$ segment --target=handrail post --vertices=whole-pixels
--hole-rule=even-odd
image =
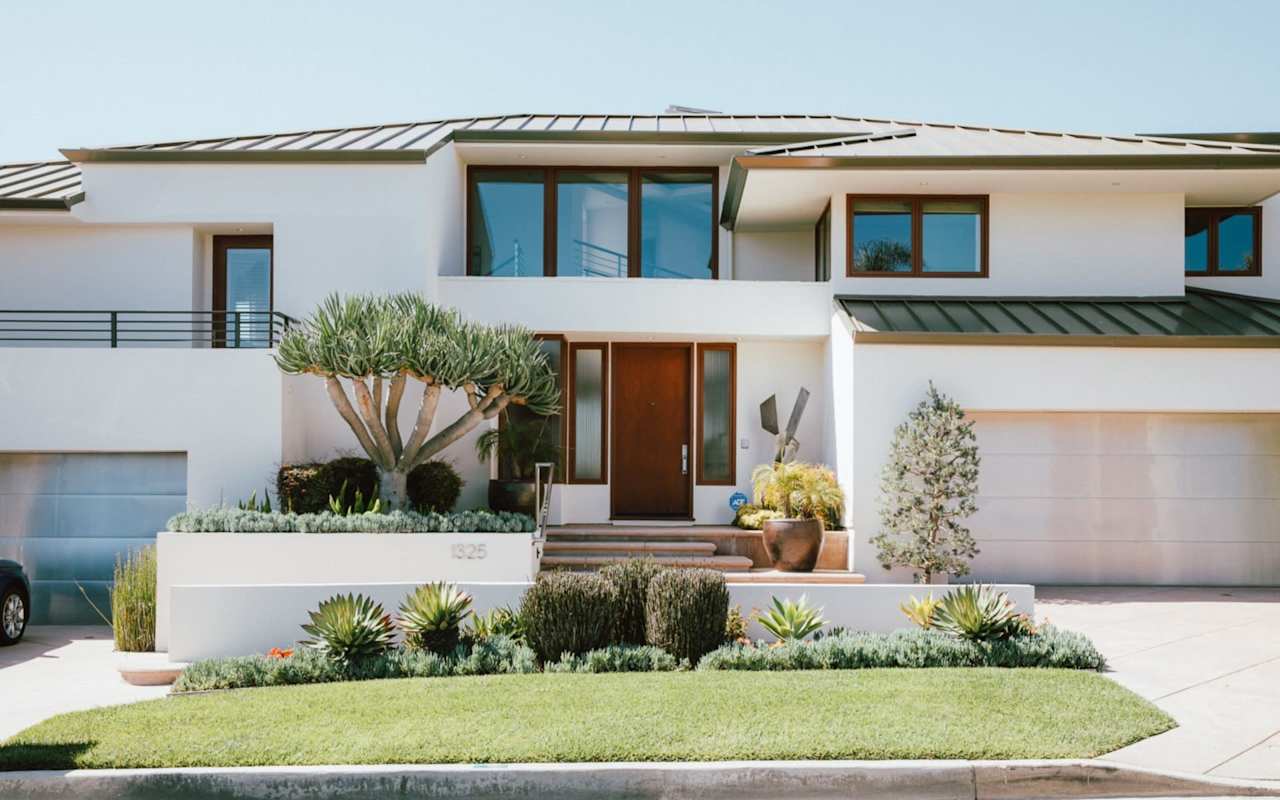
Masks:
[[[235,334],[234,339],[234,346],[236,349],[240,348],[241,328],[240,312],[235,310],[234,315]]]
[[[110,311],[110,348],[118,348],[118,311]]]

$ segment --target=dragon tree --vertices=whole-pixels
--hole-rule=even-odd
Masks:
[[[433,305],[414,292],[388,295],[329,296],[305,322],[285,332],[274,356],[281,371],[293,375],[315,375],[323,378],[331,401],[379,472],[381,502],[390,509],[404,508],[407,501],[406,484],[409,472],[512,404],[523,405],[539,415],[557,413],[559,398],[556,377],[532,332],[520,326],[486,325],[465,320],[454,310]],[[432,432],[440,399],[445,391],[463,391],[469,408],[460,416]],[[400,408],[411,381],[422,386],[415,423],[407,438],[400,433]]]

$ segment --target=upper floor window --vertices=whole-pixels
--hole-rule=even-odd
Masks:
[[[717,169],[692,168],[472,167],[468,172],[468,275],[699,278],[718,278],[716,233]]]
[[[849,195],[847,199],[848,234],[847,245],[847,276],[983,277],[987,275],[987,233],[988,197],[982,196],[904,195]]]
[[[1233,208],[1187,208],[1185,214],[1185,236],[1184,240],[1185,272],[1189,275],[1261,275],[1261,207],[1254,206]]]

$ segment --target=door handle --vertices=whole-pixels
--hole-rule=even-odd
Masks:
[[[683,444],[681,457],[682,461],[682,475],[688,475],[688,454],[689,448],[688,444]]]

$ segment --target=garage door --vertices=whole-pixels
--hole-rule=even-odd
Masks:
[[[1273,585],[1280,582],[1280,415],[1182,414],[974,414],[982,462],[978,511],[970,525],[982,551],[973,568],[977,579],[1044,583],[1127,584]]]
[[[108,593],[116,556],[152,542],[170,516],[186,507],[186,456],[181,453],[0,453],[0,557],[22,562],[33,582],[32,624],[81,624],[102,622],[82,594],[80,586],[100,609],[109,614]]]

